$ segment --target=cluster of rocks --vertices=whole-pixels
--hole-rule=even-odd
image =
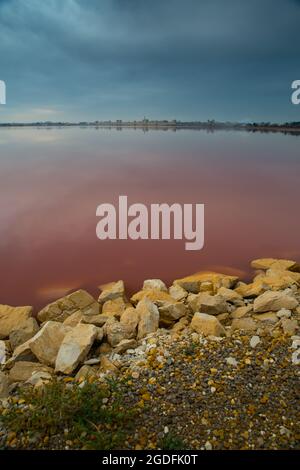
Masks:
[[[293,344],[292,364],[300,363],[300,338],[297,334],[300,323],[300,267],[294,260],[256,259],[250,265],[257,271],[253,281],[247,285],[235,276],[211,272],[202,272],[174,281],[169,288],[159,279],[144,280],[143,288],[128,300],[123,280],[99,286],[101,292],[97,301],[86,291],[78,290],[46,306],[35,315],[32,307],[13,307],[0,304],[0,398],[6,398],[20,383],[38,387],[48,382],[55,376],[76,376],[79,381],[94,375],[100,377],[108,373],[116,373],[123,357],[137,357],[146,339],[166,331],[174,343],[187,331],[215,341],[223,337],[229,337],[239,330],[253,332],[251,348],[260,342],[260,336],[269,335],[273,338],[283,334],[291,337]]]

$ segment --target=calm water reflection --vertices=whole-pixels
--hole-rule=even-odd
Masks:
[[[237,273],[246,279],[249,274],[249,260],[261,256],[300,258],[299,230],[300,172],[299,144],[300,137],[277,134],[252,134],[238,132],[168,131],[101,130],[92,128],[36,129],[0,129],[0,303],[40,305],[80,286],[86,287],[95,294],[97,284],[123,278],[130,290],[139,288],[144,278],[159,277],[168,282],[177,277],[202,269],[211,269]],[[128,195],[129,203],[140,202],[147,204],[159,202],[202,203],[206,205],[204,250],[197,252],[186,252],[182,241],[99,241],[95,235],[97,205],[103,202],[116,203],[120,194]]]

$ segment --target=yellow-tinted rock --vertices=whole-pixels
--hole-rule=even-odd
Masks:
[[[12,382],[24,382],[31,378],[32,375],[36,372],[40,372],[42,371],[51,374],[54,372],[52,368],[48,367],[37,362],[20,361],[15,363],[15,365],[10,369],[9,374],[9,380],[12,384]]]
[[[123,326],[124,325],[128,333],[128,338],[132,338],[136,336],[138,323],[139,323],[139,317],[138,313],[136,309],[132,307],[128,307],[124,312],[121,317],[120,322]]]
[[[176,303],[176,300],[173,299],[169,293],[158,289],[145,289],[147,290],[142,290],[136,293],[132,296],[130,300],[134,305],[145,298],[146,298],[155,303],[159,302],[163,302]]]
[[[37,322],[35,318],[31,317],[26,320],[22,323],[21,323],[19,327],[11,332],[9,336],[10,345],[13,350],[17,347],[23,344],[31,338],[39,331],[39,327]]]
[[[159,325],[159,312],[157,306],[146,297],[138,303],[137,308],[137,312],[139,316],[138,335],[138,340],[157,330]]]
[[[277,291],[267,291],[258,297],[254,300],[253,309],[255,313],[273,311],[277,311],[283,308],[292,310],[298,306],[298,302],[294,296],[285,292]]]
[[[288,270],[292,270],[299,271],[299,265],[297,262],[290,260],[281,259],[267,258],[263,258],[261,259],[256,259],[252,261],[251,262],[251,267],[255,269],[259,269],[266,270],[270,268]]]
[[[66,318],[79,311],[86,315],[90,314],[91,315],[100,314],[100,306],[91,295],[87,292],[83,290],[79,290],[72,293],[49,304],[40,311],[37,316],[38,319],[41,323],[50,320],[62,322],[66,320]]]
[[[167,292],[167,288],[165,284],[162,280],[158,279],[148,279],[144,281],[143,286],[143,290],[145,290],[150,289],[150,290],[154,289],[163,291]]]
[[[184,289],[189,292],[196,293],[196,294],[200,292],[200,287],[202,283],[211,282],[214,288],[214,291],[223,286],[223,287],[230,288],[234,286],[238,279],[238,277],[219,273],[211,272],[199,272],[192,275],[179,279],[175,280],[173,284],[176,285],[180,285]]]
[[[235,319],[237,318],[241,318],[246,316],[248,316],[246,315],[253,311],[251,310],[253,309],[252,305],[247,305],[249,306],[241,306],[237,308],[230,314],[231,318]]]
[[[120,322],[115,319],[109,319],[105,325],[105,331],[107,338],[108,343],[113,347],[117,346],[123,339],[128,339],[130,335],[128,330],[127,329],[125,324]]]
[[[88,380],[92,378],[97,378],[97,374],[98,368],[92,367],[88,365],[83,365],[79,370],[74,378],[78,381],[84,380]]]
[[[202,313],[196,312],[192,319],[191,325],[191,329],[206,336],[215,336],[217,337],[226,335],[226,331],[219,321],[215,316]]]
[[[232,323],[231,327],[233,331],[235,330],[239,330],[252,331],[256,330],[258,326],[256,322],[252,318],[248,317],[243,317],[245,318],[241,318],[235,319],[232,321]]]
[[[125,288],[124,283],[121,279],[119,281],[107,283],[99,286],[100,290],[102,291],[98,299],[98,303],[102,304],[109,300],[113,300],[119,298],[123,298],[125,295]]]
[[[63,323],[66,326],[74,327],[82,321],[83,315],[81,311],[79,310],[78,310],[64,320]],[[95,315],[89,315],[89,317],[93,317]]]
[[[102,309],[102,314],[105,315],[113,316],[117,318],[120,318],[123,313],[131,304],[125,300],[121,297],[112,300],[108,300],[103,304]]]
[[[30,306],[14,307],[6,305],[0,305],[0,339],[8,338],[11,332],[19,328],[28,318],[32,317],[33,307]]]
[[[102,356],[101,358],[100,367],[103,372],[115,374],[118,372],[118,369],[115,364],[111,361],[105,356]]]
[[[216,315],[227,311],[227,304],[224,298],[220,294],[215,295],[211,295],[206,292],[201,292],[193,297],[189,304],[193,312],[197,312],[206,313],[212,315]]]

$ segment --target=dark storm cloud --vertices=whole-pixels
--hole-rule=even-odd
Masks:
[[[299,119],[300,109],[290,104],[290,83],[300,77],[299,53],[297,49],[300,14],[300,2],[295,0],[196,0],[153,0],[149,2],[137,0],[46,0],[0,0],[0,79],[7,80],[7,107],[1,109],[0,120],[127,118],[139,118],[145,114],[151,117],[215,119],[261,119],[276,120]]]

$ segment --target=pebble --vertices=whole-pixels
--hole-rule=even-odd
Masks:
[[[227,364],[232,366],[237,367],[238,363],[236,359],[235,358],[230,356],[231,357],[228,357],[225,359],[227,363]]]
[[[253,336],[252,336],[250,340],[250,344],[251,348],[255,348],[260,342],[260,337],[256,335],[255,335]]]

